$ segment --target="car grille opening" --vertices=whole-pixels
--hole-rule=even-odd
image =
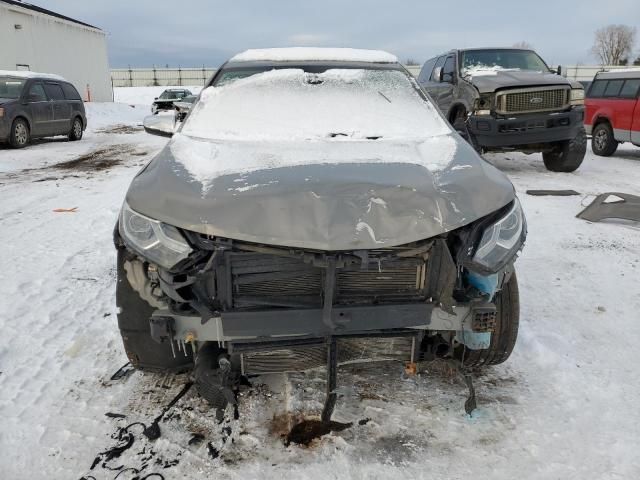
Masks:
[[[231,300],[233,308],[281,307],[287,308],[321,308],[324,302],[324,288],[326,281],[327,269],[305,262],[302,258],[250,252],[229,252],[230,279],[232,287]],[[377,253],[360,264],[345,265],[336,269],[334,293],[332,301],[333,305],[368,305],[382,303],[396,303],[426,300],[427,261],[421,257],[398,258],[389,252]]]
[[[502,114],[527,113],[560,110],[567,108],[569,105],[569,87],[556,87],[554,88],[540,88],[509,90],[497,93],[497,113]]]

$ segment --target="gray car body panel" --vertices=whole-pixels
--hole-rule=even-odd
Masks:
[[[457,147],[451,161],[441,168],[430,170],[423,165],[430,152],[407,143],[398,144],[396,151],[388,146],[376,155],[377,141],[347,142],[292,142],[300,155],[318,159],[315,163],[224,175],[212,179],[204,185],[192,177],[172,151],[170,143],[132,182],[125,200],[133,210],[171,225],[199,233],[252,242],[327,251],[370,249],[400,245],[432,237],[468,224],[501,208],[515,199],[514,189],[507,177],[485,161],[457,134],[451,133]],[[228,150],[228,158],[223,148],[215,160],[222,162],[233,162],[233,155],[270,155],[275,164],[281,148],[271,150],[269,142],[246,143]],[[345,158],[341,163],[322,163],[325,155]],[[357,163],[349,162],[355,152],[360,156]],[[385,152],[393,152],[388,159],[380,158]],[[366,162],[366,155],[371,155],[371,163]]]

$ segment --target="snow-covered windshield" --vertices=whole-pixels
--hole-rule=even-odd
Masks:
[[[450,129],[431,103],[423,97],[409,77],[403,71],[387,69],[350,69],[330,68],[319,73],[308,72],[301,68],[283,68],[264,71],[236,72],[203,91],[199,100],[182,129],[182,134],[208,139],[226,139],[253,140],[257,139],[290,140],[327,138],[336,140],[406,138],[420,139],[449,133]]]
[[[495,49],[487,50],[471,50],[462,52],[461,61],[461,68],[463,76],[476,73],[481,71],[518,70],[526,70],[533,71],[548,72],[549,69],[542,59],[534,52],[529,50]]]
[[[0,79],[0,98],[15,99],[20,97],[25,80],[21,79],[1,76]]]

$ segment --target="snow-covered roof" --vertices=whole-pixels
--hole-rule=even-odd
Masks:
[[[29,71],[18,71],[0,70],[0,76],[9,76],[23,78],[46,78],[58,80],[65,80],[63,77],[55,74],[41,73]]]
[[[385,51],[347,48],[292,47],[288,48],[249,49],[232,57],[230,61],[235,62],[264,61],[340,61],[384,63],[397,63],[399,58]]]

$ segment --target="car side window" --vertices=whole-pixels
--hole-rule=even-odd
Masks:
[[[629,98],[633,99],[638,96],[638,92],[640,88],[640,79],[629,79],[625,81],[625,82],[620,92],[620,97],[625,98]]]
[[[44,89],[41,83],[34,83],[29,89],[27,96],[27,102],[36,102],[47,101],[47,97]]]
[[[604,96],[607,97],[617,97],[619,94],[621,89],[624,82],[624,80],[610,80],[608,83],[606,88],[604,92]]]
[[[65,97],[62,88],[59,84],[55,83],[45,83],[45,90],[50,99],[55,100],[65,100]]]
[[[437,59],[438,58],[434,58],[427,61],[422,68],[418,77],[418,82],[423,83],[429,80]]]
[[[66,84],[62,83],[61,86],[64,93],[65,98],[68,100],[81,100],[80,94],[77,91],[74,86],[70,84]]]
[[[441,67],[444,65],[446,58],[446,56],[442,56],[438,58],[434,66],[434,70],[430,78],[431,81],[436,81],[438,80],[434,77],[435,69],[435,68],[440,67]]]
[[[456,57],[452,56],[447,57],[443,67],[443,81],[448,82],[453,82],[455,77],[455,58]]]
[[[588,92],[587,96],[590,98],[594,98],[603,97],[605,89],[607,85],[608,81],[606,80],[595,80],[592,84]]]

